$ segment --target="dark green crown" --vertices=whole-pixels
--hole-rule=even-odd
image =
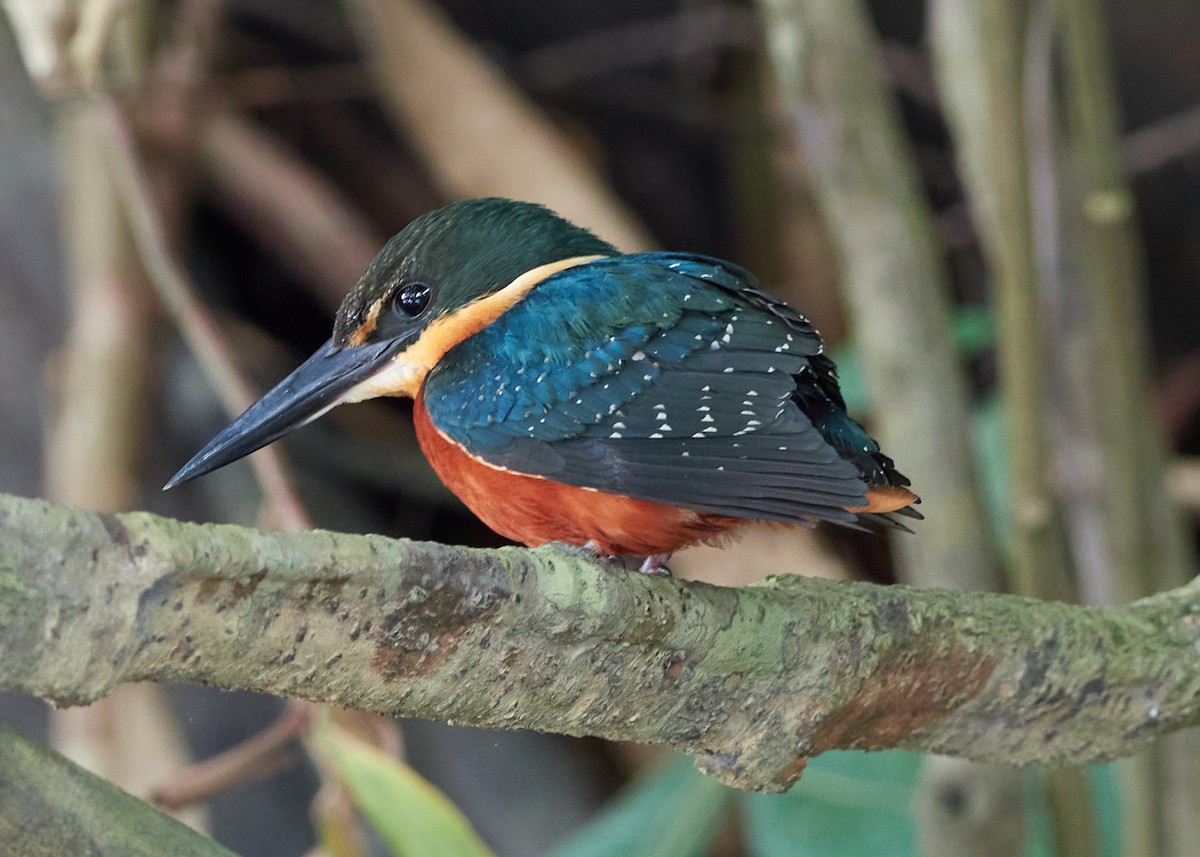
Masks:
[[[434,317],[498,290],[533,268],[568,258],[586,255],[615,255],[617,250],[591,233],[569,222],[540,205],[501,198],[485,198],[457,202],[418,217],[387,242],[343,302],[336,316],[334,340],[341,344],[361,324],[371,306],[382,298],[387,298],[407,284],[422,283],[434,288],[434,305],[428,317]]]

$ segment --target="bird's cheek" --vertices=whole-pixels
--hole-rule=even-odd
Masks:
[[[429,367],[406,358],[406,352],[397,355],[377,371],[348,390],[340,399],[340,403],[355,403],[379,397],[395,397],[404,396],[415,397],[425,376],[429,372]]]

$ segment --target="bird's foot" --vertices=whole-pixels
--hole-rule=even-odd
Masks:
[[[637,560],[636,557],[626,557],[601,553],[595,540],[590,540],[581,545],[563,541],[555,541],[550,544],[567,554],[582,557],[614,567],[629,570]],[[638,568],[639,572],[655,576],[671,576],[671,571],[664,565],[671,557],[670,553],[646,555]]]
[[[653,554],[646,556],[639,568],[640,572],[645,574],[659,576],[671,576],[671,571],[664,565],[671,557],[671,553],[665,553],[661,554]]]
[[[563,541],[556,541],[551,544],[567,554],[582,557],[597,562],[624,567],[621,557],[600,553],[594,540],[590,540],[582,545]]]

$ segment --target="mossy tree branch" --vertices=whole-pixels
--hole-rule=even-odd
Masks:
[[[499,728],[521,728],[664,744],[698,756],[700,767],[743,789],[781,790],[796,780],[806,758],[828,749],[900,747],[1003,762],[1089,762],[1134,752],[1167,732],[1200,722],[1200,582],[1119,608],[1091,608],[1008,596],[784,578],[737,590],[626,573],[551,549],[486,551],[325,532],[265,533],[240,527],[186,524],[142,513],[109,516],[0,494],[0,689],[33,693],[60,704],[88,703],[125,681],[198,682],[326,701],[354,708]]]

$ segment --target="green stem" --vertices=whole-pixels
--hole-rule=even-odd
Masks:
[[[945,273],[931,219],[895,106],[885,86],[880,60],[863,3],[840,0],[760,0],[771,57],[782,97],[789,108],[806,157],[816,195],[838,251],[844,290],[878,422],[878,435],[929,507],[938,511],[923,522],[916,537],[896,540],[904,578],[913,584],[975,589],[997,589],[998,573],[978,491],[970,439],[967,387],[951,338]]]
[[[1145,291],[1132,192],[1120,161],[1118,109],[1103,9],[1096,0],[1055,0],[1062,36],[1067,151],[1071,165],[1068,214],[1077,222],[1083,245],[1083,281],[1088,310],[1090,380],[1104,468],[1102,507],[1107,554],[1119,599],[1130,600],[1185,581],[1193,567],[1179,515],[1166,494],[1163,463],[1164,439],[1153,418],[1144,313],[1140,298]],[[1190,854],[1200,833],[1200,775],[1192,762],[1200,748],[1196,736],[1188,736],[1123,764],[1125,799],[1125,854],[1134,857]]]
[[[931,8],[934,49],[947,112],[958,141],[957,154],[995,277],[994,297],[999,335],[1000,384],[1007,420],[1013,529],[1012,575],[1015,591],[1038,598],[1069,599],[1075,591],[1067,562],[1067,545],[1052,477],[1045,385],[1046,350],[1030,192],[1030,168],[1023,86],[1029,5],[1005,0],[937,0]],[[1047,795],[1060,857],[1089,857],[1096,849],[1091,809],[1081,771],[1051,771],[1047,777]]]

